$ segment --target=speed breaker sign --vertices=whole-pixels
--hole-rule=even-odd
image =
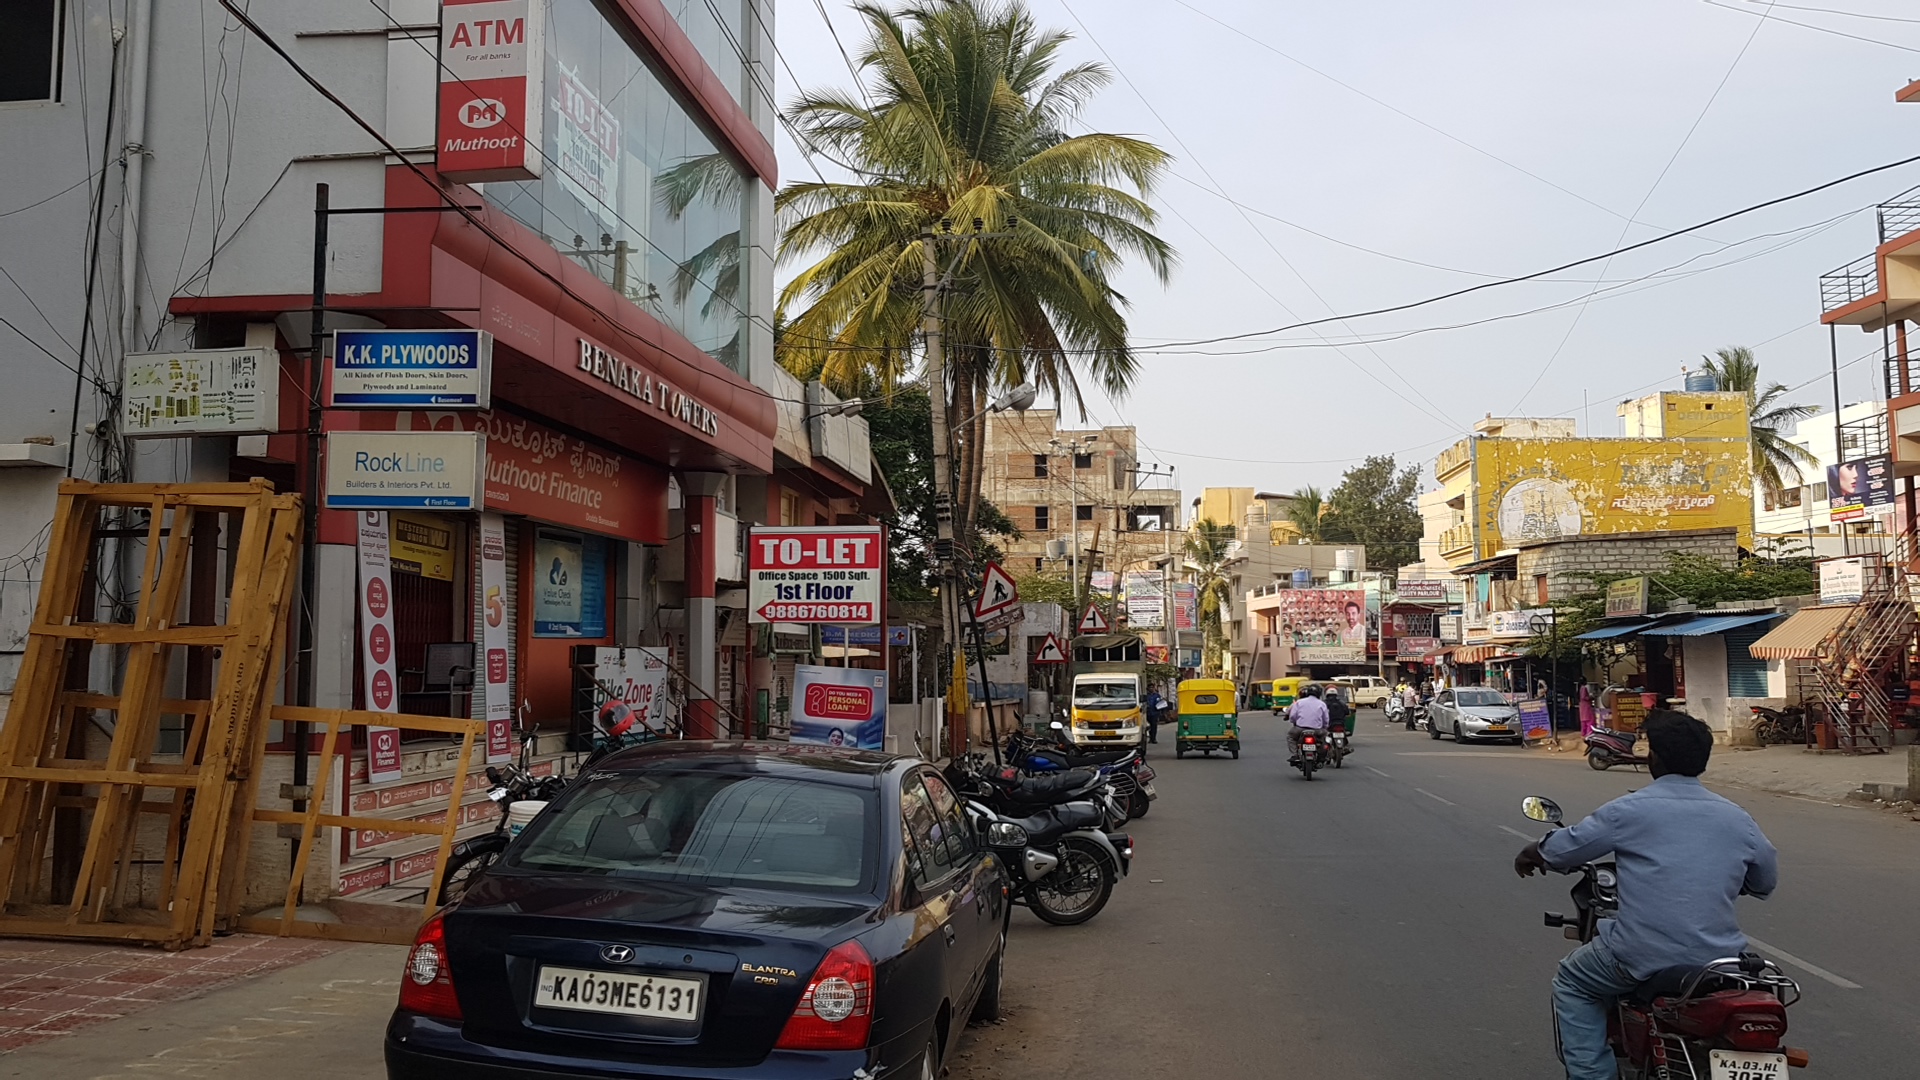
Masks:
[[[885,538],[880,526],[818,526],[814,527],[755,527],[748,539],[748,605],[750,622],[853,625],[879,624],[884,602]]]

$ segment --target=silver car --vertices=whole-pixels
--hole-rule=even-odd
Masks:
[[[1436,741],[1444,734],[1451,734],[1456,741],[1464,743],[1469,739],[1510,739],[1519,745],[1524,739],[1517,709],[1499,691],[1482,687],[1460,687],[1440,691],[1429,705],[1429,733]]]

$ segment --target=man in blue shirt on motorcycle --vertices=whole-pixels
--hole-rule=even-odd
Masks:
[[[1748,948],[1734,909],[1742,893],[1765,899],[1776,888],[1777,852],[1745,810],[1700,785],[1713,743],[1712,731],[1698,719],[1672,710],[1653,710],[1643,725],[1653,783],[1599,807],[1590,817],[1526,847],[1515,857],[1515,871],[1524,877],[1548,869],[1567,871],[1610,855],[1615,859],[1620,905],[1615,918],[1601,920],[1596,937],[1561,960],[1552,994],[1561,1059],[1569,1080],[1613,1080],[1618,1070],[1607,1040],[1607,1019],[1615,1000],[1666,968],[1736,957]]]

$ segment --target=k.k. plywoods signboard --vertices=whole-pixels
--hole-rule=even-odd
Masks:
[[[884,532],[880,526],[822,526],[814,527],[754,527],[748,538],[748,609],[751,622],[859,625],[879,623],[882,609],[885,550]]]
[[[336,407],[373,408],[488,408],[493,335],[480,330],[336,330],[330,375],[329,404]]]
[[[355,432],[340,431],[327,434],[325,505],[335,509],[477,510],[481,505],[481,479],[484,462],[484,438],[476,432]]]
[[[446,0],[442,6],[439,45],[440,74],[437,133],[437,169],[443,177],[462,182],[529,180],[541,176],[542,120],[544,116],[544,4],[536,0]]]

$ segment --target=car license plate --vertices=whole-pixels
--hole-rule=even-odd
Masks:
[[[1711,1080],[1780,1080],[1788,1075],[1787,1059],[1784,1054],[1714,1050],[1710,1052]]]
[[[1509,726],[1502,724],[1497,725],[1489,725],[1485,730],[1490,733],[1505,733],[1509,732]]]
[[[692,1022],[700,1017],[702,981],[697,979],[671,978],[646,974],[541,966],[533,1002],[536,1007],[633,1016],[652,1017]]]

